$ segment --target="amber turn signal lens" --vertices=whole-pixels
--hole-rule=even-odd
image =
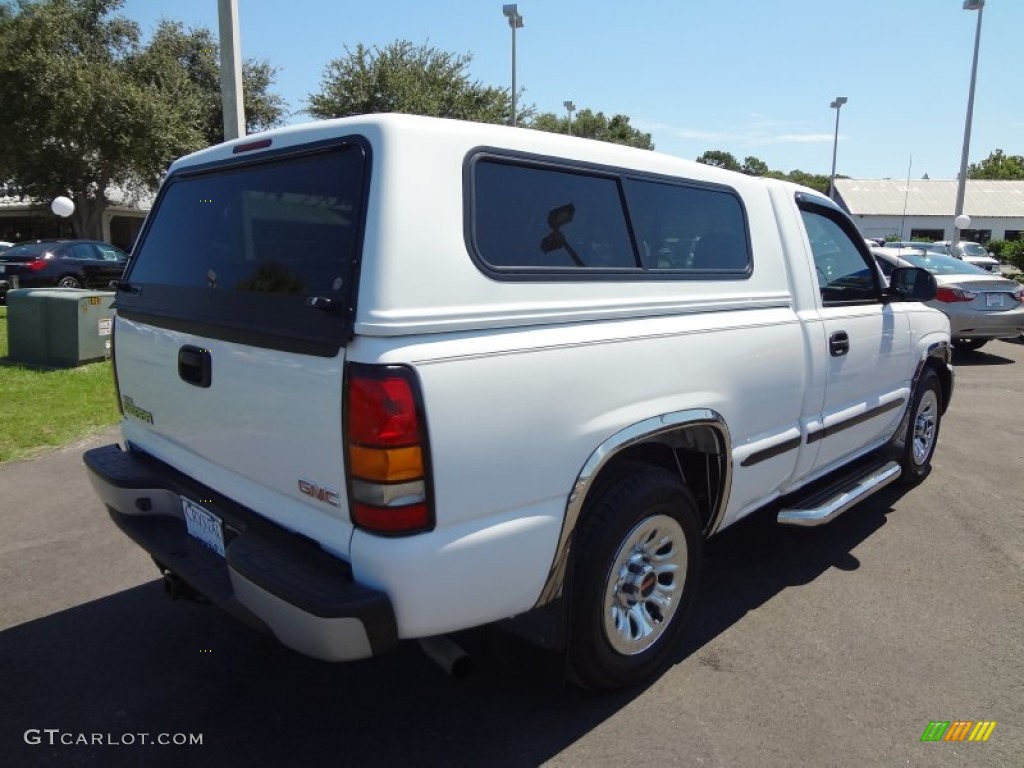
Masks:
[[[369,448],[356,445],[349,445],[350,470],[353,476],[366,481],[392,483],[421,479],[424,475],[422,452],[419,446],[413,446],[402,448]]]

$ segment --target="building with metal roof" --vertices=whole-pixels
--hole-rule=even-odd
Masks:
[[[926,239],[935,241],[952,239],[954,232],[954,216],[957,186],[957,180],[880,180],[836,179],[837,201],[851,214],[865,237],[885,237],[902,240]],[[964,212],[972,219],[969,227],[961,230],[961,239],[983,242],[993,239],[1019,239],[1024,233],[1024,181],[969,180],[966,184]]]

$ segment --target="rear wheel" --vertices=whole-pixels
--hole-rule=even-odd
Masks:
[[[82,288],[82,284],[77,277],[71,275],[67,275],[58,280],[57,286],[63,288]]]
[[[962,351],[976,351],[985,345],[988,341],[988,339],[967,338],[961,338],[957,339],[953,339],[952,344],[954,349]]]
[[[569,667],[575,683],[592,690],[620,688],[661,672],[669,663],[695,595],[702,550],[702,535],[694,498],[675,474],[661,467],[631,462],[595,491],[595,497],[588,500],[577,537],[578,544],[573,571]]]
[[[906,482],[914,484],[924,480],[931,471],[931,462],[938,439],[941,417],[941,388],[938,377],[933,370],[926,368],[922,374],[914,393],[911,405],[902,461],[903,471],[902,479]]]

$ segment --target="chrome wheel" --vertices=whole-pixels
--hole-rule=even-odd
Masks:
[[[64,276],[58,283],[58,287],[65,288],[81,288],[81,284],[75,277],[69,276]]]
[[[928,461],[932,454],[935,441],[939,416],[939,406],[937,394],[934,389],[927,389],[923,393],[914,419],[912,441],[912,453],[915,464],[922,465]]]
[[[922,372],[915,388],[911,407],[904,423],[905,428],[899,441],[901,454],[900,463],[903,469],[902,482],[909,485],[915,485],[921,482],[930,474],[932,458],[938,442],[941,423],[943,396],[942,386],[936,371],[926,367]]]
[[[687,570],[687,540],[677,519],[660,514],[644,519],[627,534],[617,552],[607,577],[604,599],[604,632],[611,647],[620,654],[631,656],[641,653],[656,643],[669,625],[681,601]]]
[[[633,461],[620,461],[612,474],[601,477],[584,505],[582,519],[577,529],[570,587],[567,671],[574,683],[589,690],[607,690],[630,685],[664,671],[671,662],[696,595],[704,534],[695,500],[677,472],[659,466]]]

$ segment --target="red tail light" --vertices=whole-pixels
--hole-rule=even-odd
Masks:
[[[978,295],[978,293],[957,288],[943,287],[937,288],[936,300],[947,303],[968,302],[973,301]]]
[[[48,262],[44,259],[36,259],[26,263],[25,266],[28,270],[35,272],[40,270],[46,267]]]
[[[366,530],[385,535],[404,535],[422,532],[434,528],[434,516],[428,468],[428,445],[423,408],[417,379],[410,369],[400,366],[377,366],[349,363],[347,367],[345,398],[345,435],[351,515],[353,523]]]

